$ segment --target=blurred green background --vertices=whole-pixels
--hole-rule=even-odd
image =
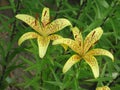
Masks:
[[[96,86],[107,85],[113,90],[120,90],[120,0],[0,0],[0,90],[95,90]],[[100,71],[100,76],[98,79],[94,79],[92,72],[89,66],[84,60],[76,64],[65,74],[62,73],[62,69],[65,63],[68,59],[74,53],[70,48],[65,52],[63,48],[59,45],[54,46],[50,45],[44,58],[43,59],[39,58],[38,52],[38,48],[36,40],[32,39],[25,42],[20,46],[17,45],[18,40],[22,34],[26,32],[32,31],[34,30],[21,21],[16,19],[15,16],[17,14],[28,14],[34,16],[39,15],[41,18],[41,14],[44,7],[50,8],[51,21],[52,21],[58,18],[66,18],[71,21],[73,25],[78,27],[82,33],[84,37],[91,31],[95,28],[100,26],[104,29],[104,33],[99,41],[95,47],[103,48],[110,51],[114,56],[116,62],[112,62],[109,58],[102,56],[97,57],[99,65]],[[73,38],[72,34],[69,27],[67,27],[57,33],[62,36],[65,37]]]

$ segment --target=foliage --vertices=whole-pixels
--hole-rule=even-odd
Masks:
[[[120,22],[120,0],[1,0],[0,3],[0,90],[4,90],[9,89],[14,90],[15,88],[19,90],[95,90],[96,87],[107,86],[112,90],[116,90],[120,89],[120,55],[120,29],[119,31],[120,26],[119,22]],[[53,21],[58,18],[66,18],[71,22],[73,26],[77,26],[80,30],[84,39],[87,34],[97,27],[102,27],[103,31],[103,35],[97,44],[92,48],[97,47],[105,49],[111,52],[114,56],[114,63],[107,57],[96,57],[99,65],[100,71],[100,77],[95,79],[92,72],[87,63],[83,60],[75,64],[69,71],[64,74],[62,73],[62,69],[66,61],[75,53],[69,47],[66,52],[60,45],[55,45],[53,46],[51,41],[45,56],[41,59],[38,52],[38,46],[36,40],[32,39],[25,42],[20,46],[18,46],[18,40],[24,33],[29,32],[34,30],[23,22],[14,17],[18,14],[27,14],[35,17],[37,15],[41,18],[41,14],[44,7],[48,7],[50,9],[51,21]],[[62,37],[74,39],[72,33],[68,26],[61,31],[55,33],[62,36]],[[3,5],[3,2],[7,3],[7,5]]]

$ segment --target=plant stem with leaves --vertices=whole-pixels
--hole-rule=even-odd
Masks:
[[[16,20],[15,20],[12,25],[13,29],[12,27],[12,32],[10,38],[10,42],[11,40],[10,44],[10,48],[7,53],[4,60],[5,62],[5,63],[2,68],[2,74],[0,78],[0,87],[2,87],[4,85],[6,77],[7,77],[7,74],[6,73],[8,68],[7,67],[9,63],[9,57],[11,54],[10,55],[11,51],[11,47],[13,46],[11,46],[13,42],[14,37],[16,30]],[[20,0],[18,0],[16,4],[16,12],[14,14],[15,16],[18,12],[20,7]],[[8,47],[9,47],[9,46],[8,45]]]

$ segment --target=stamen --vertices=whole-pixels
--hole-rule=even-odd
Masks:
[[[37,25],[37,21],[39,17],[39,15],[40,14],[36,13],[35,20],[35,27]]]

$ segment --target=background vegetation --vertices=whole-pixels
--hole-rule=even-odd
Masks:
[[[0,0],[0,90],[57,90],[95,90],[96,87],[100,85],[107,85],[113,90],[120,90],[120,1],[118,0]],[[23,14],[28,14],[34,16],[39,15],[40,18],[43,7],[49,7],[50,9],[51,21],[57,18],[63,17],[69,19],[73,25],[79,27],[83,35],[85,36],[93,29],[99,26],[103,27],[104,33],[100,40],[95,47],[103,48],[108,50],[113,54],[115,58],[114,64],[109,58],[101,56],[97,57],[99,63],[100,71],[100,76],[98,79],[94,79],[92,72],[88,65],[84,60],[80,62],[75,65],[65,74],[62,73],[62,68],[65,63],[68,59],[74,52],[70,49],[65,52],[63,48],[58,45],[54,46],[50,45],[46,55],[43,59],[39,58],[38,52],[38,48],[36,40],[29,40],[22,44],[22,46],[18,46],[17,42],[19,38],[23,33],[28,32],[33,30],[29,26],[19,20],[15,19],[15,15],[19,13]],[[73,38],[69,27],[65,27],[67,28],[57,33],[64,37],[68,37]]]

